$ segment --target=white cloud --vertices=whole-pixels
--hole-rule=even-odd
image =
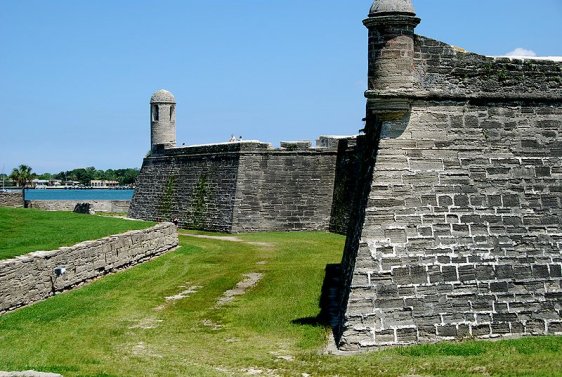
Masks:
[[[516,49],[512,51],[505,54],[505,56],[512,57],[536,57],[537,55],[534,51],[523,48],[516,48]]]

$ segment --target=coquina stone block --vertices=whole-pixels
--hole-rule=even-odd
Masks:
[[[22,190],[17,192],[0,192],[0,207],[16,207],[14,208],[23,207],[24,205],[23,194]]]

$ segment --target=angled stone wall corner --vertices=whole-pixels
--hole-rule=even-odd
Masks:
[[[369,68],[370,85],[367,93],[367,137],[370,147],[360,169],[363,182],[354,199],[354,207],[342,263],[341,309],[336,334],[339,349],[353,351],[466,338],[486,339],[562,333],[562,264],[562,143],[559,131],[562,127],[562,89],[553,83],[562,81],[562,62],[491,58],[461,51],[443,43],[412,34],[412,53],[386,54],[385,33],[402,27],[405,35],[410,35],[410,26],[402,21],[413,12],[397,15],[385,12],[378,15],[372,13],[365,23],[369,29]],[[396,74],[395,68],[411,69],[412,76],[402,82]]]

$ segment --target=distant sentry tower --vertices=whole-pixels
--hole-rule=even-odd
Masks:
[[[175,147],[176,145],[176,118],[175,111],[176,101],[172,93],[166,90],[162,89],[157,91],[152,95],[150,103],[151,105],[151,151],[154,152],[158,150]]]

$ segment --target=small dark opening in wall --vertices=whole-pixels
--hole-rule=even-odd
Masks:
[[[175,105],[171,105],[170,110],[170,121],[173,121],[175,117]]]
[[[159,119],[159,110],[157,105],[153,105],[152,110],[152,120],[154,121],[158,121]]]

